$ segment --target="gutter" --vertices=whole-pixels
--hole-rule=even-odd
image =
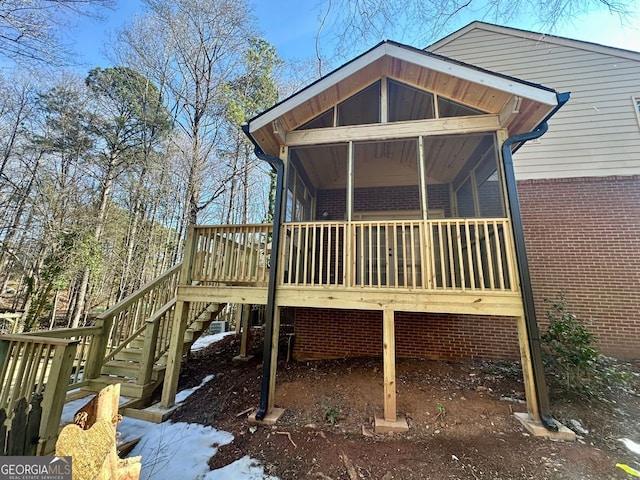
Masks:
[[[254,146],[254,153],[259,159],[267,162],[275,169],[277,178],[275,202],[273,220],[273,227],[271,257],[267,302],[266,318],[263,345],[263,361],[260,403],[255,418],[259,421],[263,420],[268,411],[272,355],[273,331],[273,322],[275,307],[276,284],[279,254],[279,248],[282,202],[282,193],[284,182],[284,163],[280,158],[266,154],[251,135],[249,129],[249,125],[245,124],[241,128]]]
[[[529,268],[525,245],[524,234],[511,149],[512,145],[517,144],[513,152],[518,150],[526,141],[539,138],[548,131],[548,121],[569,99],[570,93],[561,93],[557,95],[558,104],[533,131],[514,135],[506,139],[502,146],[502,153],[509,208],[511,213],[512,227],[518,268],[521,285],[526,326],[536,394],[537,405],[541,420],[546,429],[552,431],[558,431],[558,426],[551,416],[549,405],[548,391],[545,379],[540,342],[540,336],[536,316]]]

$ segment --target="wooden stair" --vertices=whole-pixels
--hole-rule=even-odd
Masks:
[[[84,389],[94,392],[98,392],[109,385],[121,383],[120,391],[122,396],[130,398],[127,406],[135,405],[139,408],[148,404],[154,391],[161,386],[164,379],[167,361],[167,355],[166,351],[152,366],[151,380],[145,384],[140,384],[142,355],[144,350],[145,338],[144,331],[135,338],[131,340],[127,346],[115,354],[111,360],[103,363],[100,374],[97,378],[91,379]],[[205,332],[225,305],[213,303],[205,307],[186,329],[183,342],[183,354],[187,353],[195,341]]]

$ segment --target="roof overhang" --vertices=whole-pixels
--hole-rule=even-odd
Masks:
[[[510,135],[530,131],[558,107],[558,95],[553,89],[493,72],[446,57],[393,42],[385,41],[305,88],[249,121],[248,128],[251,135],[264,151],[277,156],[281,145],[287,144],[287,134],[301,125],[382,77],[388,77],[474,107],[497,116],[500,128],[506,128]]]

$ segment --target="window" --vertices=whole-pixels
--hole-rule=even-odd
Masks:
[[[333,127],[334,119],[334,111],[333,106],[332,108],[317,116],[312,119],[306,123],[297,128],[297,130],[304,130],[320,128]]]
[[[438,96],[438,106],[439,118],[443,118],[460,116],[464,116],[479,115],[485,113],[479,110],[443,97]]]
[[[285,221],[290,222],[310,221],[312,214],[312,195],[303,179],[301,178],[293,164],[289,165],[289,172],[287,186],[287,199],[285,215]]]
[[[386,98],[387,116],[384,120],[389,122],[412,121],[439,118],[447,118],[459,116],[482,115],[487,113],[471,106],[435,94],[390,78],[383,78],[373,83],[297,127],[296,130],[304,130],[343,126],[370,124],[376,124],[382,121],[381,101],[383,94],[383,82],[386,82]]]
[[[632,97],[632,99],[636,116],[638,121],[639,127],[640,125],[640,97]]]
[[[338,105],[337,118],[337,125],[341,126],[380,123],[380,102],[381,82],[378,81],[357,93],[344,101]]]
[[[388,116],[389,122],[412,120],[430,119],[434,118],[434,105],[433,94],[390,79],[388,79]]]

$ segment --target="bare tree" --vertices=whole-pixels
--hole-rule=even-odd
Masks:
[[[19,62],[33,62],[57,65],[68,62],[70,50],[62,33],[69,30],[71,18],[83,15],[98,15],[97,7],[108,7],[113,5],[113,0],[1,0],[0,5],[0,56]]]
[[[181,140],[175,144],[183,148],[182,153],[187,165],[187,224],[195,224],[199,213],[209,208],[224,191],[236,172],[218,157],[218,151],[224,111],[220,88],[236,75],[249,39],[253,37],[253,23],[248,4],[243,0],[143,0],[148,8],[148,13],[121,32],[119,39],[126,48],[125,56],[130,64],[165,88],[177,126],[182,133]]]
[[[459,24],[464,15],[472,14],[478,19],[498,23],[508,23],[525,17],[537,29],[551,33],[558,27],[572,20],[578,15],[597,10],[604,10],[619,16],[622,22],[636,7],[636,0],[554,0],[550,1],[526,0],[324,0],[319,7],[319,24],[316,37],[317,64],[321,74],[326,72],[323,65],[322,48],[323,43],[339,57],[343,57],[386,38],[392,38],[421,47],[437,39],[451,26]],[[403,28],[398,32],[399,24]]]

